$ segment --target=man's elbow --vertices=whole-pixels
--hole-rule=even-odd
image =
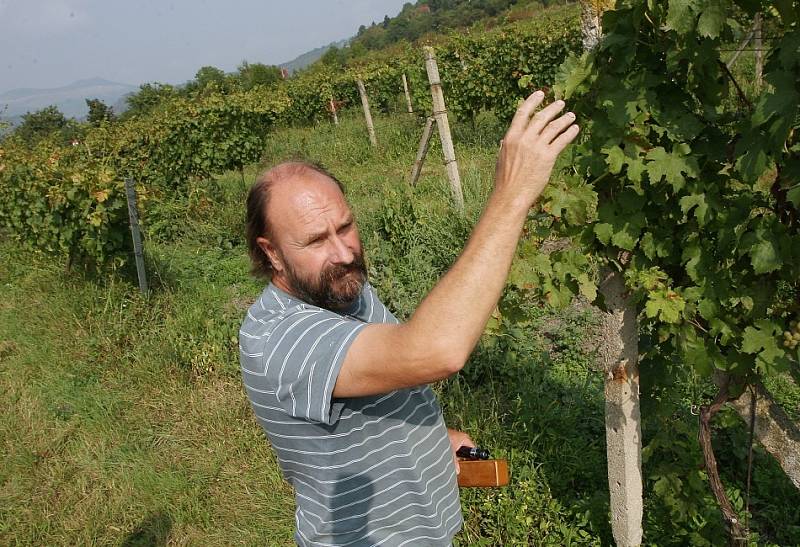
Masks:
[[[451,344],[444,343],[439,349],[435,358],[442,368],[443,379],[451,376],[461,371],[469,358],[470,352],[463,351],[463,348],[455,347]]]
[[[459,372],[464,366],[470,354],[459,342],[442,337],[432,338],[421,333],[410,330],[405,332],[408,336],[400,347],[404,347],[409,358],[408,363],[414,363],[413,367],[420,371],[425,370],[430,381],[438,381],[449,377]]]

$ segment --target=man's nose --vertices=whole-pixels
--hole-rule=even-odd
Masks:
[[[340,264],[350,264],[354,258],[354,253],[341,237],[337,236],[333,238],[333,262]]]

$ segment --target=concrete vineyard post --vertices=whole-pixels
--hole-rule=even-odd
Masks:
[[[413,165],[410,180],[410,185],[414,186],[419,178],[424,161],[428,151],[430,139],[432,135],[433,125],[435,121],[433,117],[428,117],[423,131],[415,161]]]
[[[140,291],[145,297],[148,293],[148,286],[143,255],[143,249],[138,218],[137,202],[137,198],[133,179],[127,178],[125,182],[126,195],[128,208],[130,226],[134,249],[134,253]]]
[[[612,531],[617,547],[633,547],[641,544],[643,510],[641,456],[641,423],[639,393],[638,348],[638,331],[636,307],[626,287],[622,273],[605,271],[599,288],[605,299],[607,309],[603,318],[603,343],[600,349],[600,358],[605,374],[605,414],[608,475]]]
[[[377,147],[377,142],[372,118],[367,95],[363,81],[360,79],[357,80],[357,85],[361,100],[365,118],[369,136],[370,142],[373,147]]]
[[[413,113],[413,109],[406,75],[404,72],[402,75],[402,80],[405,98],[406,100],[408,113]]]
[[[451,135],[438,68],[433,48],[429,46],[424,47],[427,74],[431,88],[433,107],[433,115],[436,120],[442,146],[445,164],[454,202],[458,210],[462,213],[464,212],[464,202],[460,178]]]

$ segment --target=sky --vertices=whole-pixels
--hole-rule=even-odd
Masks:
[[[307,51],[355,35],[359,25],[382,21],[385,15],[395,16],[407,0],[132,0],[0,0],[0,92],[18,88],[50,88],[63,86],[78,80],[97,77],[137,86],[145,82],[180,83],[193,78],[198,68],[210,65],[232,72],[243,60],[273,64],[286,62]]]

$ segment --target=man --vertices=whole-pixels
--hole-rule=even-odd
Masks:
[[[453,452],[461,444],[473,445],[468,435],[445,429],[438,403],[428,384],[451,376],[464,366],[501,294],[528,211],[546,186],[556,157],[578,133],[573,113],[559,115],[565,105],[560,100],[536,112],[545,95],[537,91],[520,106],[502,143],[493,190],[481,218],[457,261],[425,298],[409,320],[401,324],[381,302],[367,280],[357,228],[339,182],[326,171],[305,163],[283,163],[263,174],[250,191],[247,204],[247,238],[255,272],[272,280],[248,312],[240,332],[241,365],[245,388],[256,415],[277,454],[284,474],[296,490],[296,540],[299,546],[449,545],[462,525]]]

